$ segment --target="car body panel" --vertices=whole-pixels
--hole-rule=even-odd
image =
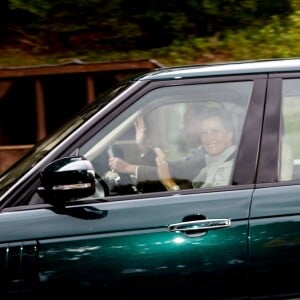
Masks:
[[[284,295],[284,297],[295,295],[299,295],[300,291],[299,283],[297,279],[293,274],[300,268],[300,241],[299,237],[300,233],[300,190],[298,185],[293,186],[269,187],[257,189],[254,193],[250,216],[249,245],[249,266],[251,283],[250,287],[253,296],[262,295]]]
[[[248,209],[252,193],[252,189],[233,192],[204,193],[197,195],[175,195],[169,198],[151,199],[82,205],[67,208],[61,213],[48,208],[2,213],[0,220],[0,234],[6,242],[1,244],[2,249],[8,247],[10,251],[21,246],[17,241],[37,242],[39,257],[39,272],[35,283],[41,291],[51,292],[52,286],[59,286],[62,278],[67,278],[65,285],[69,284],[75,293],[88,286],[92,289],[99,288],[104,292],[111,293],[112,286],[118,286],[117,293],[134,293],[134,280],[140,280],[145,286],[151,288],[152,293],[162,291],[172,281],[173,288],[168,293],[176,298],[178,292],[175,288],[180,282],[180,288],[197,288],[208,296],[214,297],[209,287],[217,285],[216,295],[229,296],[233,294],[246,295],[246,265],[248,218]],[[185,217],[202,215],[210,219],[220,218],[232,220],[229,228],[210,230],[200,236],[168,231],[167,225],[181,222]],[[236,285],[239,280],[239,290],[237,294]],[[12,281],[19,277],[18,272]],[[30,287],[26,286],[27,292]]]

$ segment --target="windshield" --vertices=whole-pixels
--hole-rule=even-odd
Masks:
[[[74,118],[67,122],[56,131],[39,142],[23,157],[7,170],[0,176],[0,196],[19,178],[35,165],[53,149],[65,139],[81,125],[93,115],[113,99],[125,90],[132,82],[124,82],[117,85],[98,96],[94,102],[86,107],[74,117]]]

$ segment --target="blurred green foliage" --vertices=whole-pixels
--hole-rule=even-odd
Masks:
[[[183,1],[165,0],[88,0],[52,0],[0,0],[0,41],[2,46],[0,52],[0,66],[26,64],[54,63],[76,58],[86,61],[109,61],[153,58],[166,65],[172,65],[234,60],[300,56],[300,0],[275,1],[271,0],[187,0]]]

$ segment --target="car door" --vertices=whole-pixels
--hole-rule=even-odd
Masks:
[[[251,206],[249,240],[250,291],[253,298],[266,297],[281,299],[297,299],[300,295],[299,283],[296,275],[300,266],[300,202],[299,167],[300,113],[299,109],[300,101],[300,78],[299,73],[286,73],[284,74],[271,74],[268,86],[267,100],[259,168],[257,180],[258,183],[253,196],[253,202]]]
[[[179,124],[179,116],[185,101],[201,101],[214,106],[216,102],[231,113],[233,120],[237,112],[237,149],[229,184],[199,189],[185,188],[175,191],[136,189],[120,182],[131,179],[116,176],[111,177],[100,192],[91,197],[71,201],[63,207],[33,201],[33,196],[30,203],[6,208],[0,213],[1,259],[1,279],[3,292],[12,295],[57,295],[58,291],[66,292],[71,296],[99,294],[129,298],[163,295],[172,298],[182,297],[182,293],[194,293],[206,299],[248,297],[247,284],[248,219],[252,195],[263,115],[266,81],[265,75],[253,75],[206,79],[182,80],[150,84],[133,98],[130,105],[104,126],[99,126],[99,130],[93,129],[94,135],[76,148],[79,153],[91,161],[100,177],[105,179],[110,146],[117,144],[124,158],[125,154],[133,159],[137,156],[134,144],[134,120],[140,114],[147,112],[148,120],[156,129],[149,133],[156,145],[168,147],[169,153],[174,158],[183,155],[174,145],[179,142],[173,131],[174,126]]]

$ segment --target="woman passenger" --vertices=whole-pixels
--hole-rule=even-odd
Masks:
[[[192,180],[193,188],[220,186],[225,186],[229,184],[236,148],[234,144],[234,131],[231,119],[231,115],[224,110],[216,109],[208,109],[199,116],[199,138],[202,146],[205,151],[205,167],[200,169],[198,175]],[[169,168],[165,153],[159,148],[155,148],[156,156],[156,161],[158,168],[158,174],[161,182],[167,190],[175,190],[179,188],[174,180],[170,176]]]

